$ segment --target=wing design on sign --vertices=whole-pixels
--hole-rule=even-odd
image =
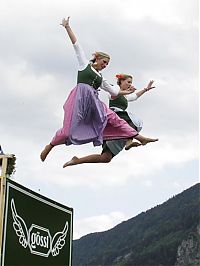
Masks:
[[[19,243],[25,248],[27,247],[28,243],[28,232],[27,227],[24,221],[17,213],[15,206],[14,200],[12,198],[11,203],[11,207],[13,219],[14,220],[13,225],[14,231],[15,229],[16,234],[19,238]]]
[[[65,239],[67,234],[68,228],[68,223],[67,221],[62,232],[57,232],[54,236],[52,240],[52,251],[51,249],[52,256],[57,256],[59,254],[60,250],[61,249],[62,249],[65,244]]]

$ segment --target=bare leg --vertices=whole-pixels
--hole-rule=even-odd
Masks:
[[[40,157],[42,161],[46,161],[45,160],[47,156],[54,146],[50,143],[51,144],[46,145],[43,151],[41,152]]]
[[[147,143],[154,142],[158,141],[158,138],[151,138],[145,137],[141,135],[138,134],[138,135],[134,137],[136,140],[140,141],[142,145],[146,145]]]
[[[111,161],[112,159],[112,153],[111,153],[108,151],[105,152],[101,154],[94,154],[79,158],[75,156],[69,161],[64,164],[63,167],[64,168],[68,166],[76,165],[86,163],[107,163]]]

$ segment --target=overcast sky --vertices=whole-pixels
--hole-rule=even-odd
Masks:
[[[1,0],[0,5],[0,78],[1,82],[0,105],[0,143],[5,153],[14,153],[17,158],[17,170],[13,177],[15,181],[58,202],[74,208],[74,239],[78,238],[88,233],[105,230],[167,200],[198,182],[198,11],[198,0],[83,0],[66,1],[62,0]],[[75,86],[77,74],[77,61],[70,41],[63,27],[59,25],[63,17],[71,16],[71,26],[89,59],[94,51],[103,51],[111,54],[111,62],[102,75],[113,84],[117,83],[114,77],[116,73],[128,73],[134,75],[134,85],[141,90],[151,79],[155,80],[155,89],[131,104],[130,109],[144,121],[142,135],[159,138],[159,142],[122,152],[108,164],[86,164],[63,169],[62,165],[74,155],[80,156],[101,152],[101,147],[93,147],[92,143],[80,146],[57,146],[49,155],[43,164],[40,160],[39,155],[44,146],[51,140],[57,130],[62,126],[63,116],[63,105],[71,89]],[[100,98],[107,103],[107,94],[101,90]]]

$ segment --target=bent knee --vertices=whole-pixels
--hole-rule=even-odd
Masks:
[[[103,162],[105,163],[109,163],[112,159],[112,155],[110,154],[105,156],[104,155]]]

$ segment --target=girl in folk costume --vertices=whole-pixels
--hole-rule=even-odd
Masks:
[[[128,103],[136,100],[146,92],[154,88],[152,85],[154,81],[152,79],[149,83],[146,88],[138,91],[136,89],[132,84],[132,76],[125,74],[117,74],[117,83],[121,90],[125,90],[131,86],[134,91],[134,93],[125,96],[121,95],[115,96],[116,97],[111,96],[109,103],[110,108],[121,118],[125,120],[128,124],[138,132],[140,132],[142,128],[143,124],[142,120],[141,120],[131,113],[127,111]],[[141,146],[141,143],[132,141],[132,138],[128,139],[120,139],[104,141],[102,148],[102,154],[94,154],[86,156],[79,158],[75,156],[69,161],[64,164],[63,167],[64,168],[68,166],[76,165],[86,163],[107,163],[111,161],[113,157],[117,155],[121,151],[125,148],[126,151],[133,147]]]
[[[136,100],[146,92],[154,88],[156,88],[152,86],[154,82],[152,79],[148,84],[147,87],[139,91],[132,85],[133,79],[132,75],[126,74],[117,74],[116,76],[117,80],[117,84],[118,84],[121,90],[127,90],[125,89],[132,87],[130,88],[135,92],[129,95],[125,95],[111,96],[110,98],[109,105],[110,109],[114,111],[119,117],[123,119],[133,128],[137,130],[137,133],[141,131],[143,125],[143,121],[136,116],[134,114],[127,110],[129,102],[134,101]],[[139,146],[134,142],[132,142],[131,138],[126,141],[125,151],[131,148],[132,147]]]
[[[51,150],[55,146],[63,144],[70,145],[72,144],[77,145],[93,142],[94,147],[102,144],[103,140],[127,138],[135,138],[143,145],[158,140],[153,138],[149,138],[139,135],[137,131],[128,125],[124,120],[119,118],[116,113],[107,107],[98,97],[98,89],[100,88],[110,93],[111,96],[124,95],[132,93],[134,90],[131,86],[125,90],[121,90],[119,87],[111,86],[102,76],[100,72],[102,70],[108,65],[110,58],[107,54],[100,52],[96,52],[92,60],[90,61],[86,58],[85,54],[71,28],[69,24],[69,16],[67,19],[63,19],[61,25],[65,28],[72,43],[78,60],[79,66],[77,81],[77,84],[68,97],[64,105],[64,118],[63,127],[57,131],[50,143],[46,145],[40,156],[41,160],[44,161]]]

